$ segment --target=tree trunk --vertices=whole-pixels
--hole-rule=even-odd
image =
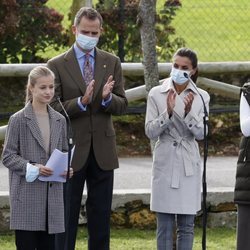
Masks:
[[[71,11],[70,18],[71,16],[71,25],[73,25],[74,21],[74,19],[75,15],[80,8],[85,6],[88,7],[92,7],[92,0],[72,0]],[[75,37],[72,33],[72,31],[70,34],[70,40],[69,42],[71,46],[75,41]],[[70,28],[70,30],[71,30],[71,26]]]
[[[138,18],[138,22],[140,29],[143,56],[144,74],[144,79],[147,92],[154,86],[159,85],[159,77],[157,61],[156,48],[155,24],[156,8],[156,0],[141,0],[139,5]]]

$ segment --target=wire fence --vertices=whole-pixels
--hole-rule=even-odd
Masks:
[[[161,30],[157,34],[158,43],[156,47],[161,49],[165,46],[186,46],[192,48],[197,52],[200,61],[248,61],[250,57],[250,47],[248,43],[250,35],[249,22],[250,24],[250,0],[169,0],[167,1],[157,1],[157,13],[159,14],[164,12],[167,16],[168,20],[162,18]],[[69,48],[74,40],[70,39],[72,18],[71,7],[73,1],[65,0],[16,0],[17,6],[11,5],[5,6],[3,1],[0,5],[0,36],[1,40],[0,45],[0,63],[11,62],[42,62],[64,51]],[[115,18],[107,14],[109,9],[111,14],[115,11],[122,11],[124,19],[121,21],[126,25],[122,25],[124,46],[131,48],[139,46],[140,42],[136,44],[127,44],[137,42],[129,37],[137,37],[139,33],[139,28],[136,24],[136,10],[139,0],[100,1],[96,3],[98,4],[107,2],[105,6],[106,10],[104,18],[104,24],[109,23],[108,29],[102,36],[112,35],[112,41],[118,42],[118,38],[121,27],[112,27],[112,23],[116,22]],[[104,48],[119,55],[118,46],[114,47],[104,39]],[[142,61],[142,53],[140,52],[138,57],[126,57],[130,60]],[[169,32],[168,41],[162,41],[162,32]],[[159,56],[159,61],[171,60],[163,55]],[[167,2],[169,12],[163,8]],[[129,31],[124,31],[132,21]],[[114,28],[117,28],[118,32],[111,33]],[[119,5],[124,1],[124,6]],[[129,36],[126,32],[130,32]]]
[[[173,26],[176,30],[176,35],[181,36],[185,41],[187,46],[189,46],[198,51],[200,61],[248,61],[250,58],[250,49],[248,39],[250,32],[248,25],[250,21],[250,17],[249,13],[250,9],[250,1],[246,0],[196,0],[183,0],[182,3],[182,7],[178,10],[175,18],[172,23]]]
[[[169,0],[167,1],[157,1],[157,13],[161,15],[165,14],[165,19],[161,17],[157,19],[161,27],[157,26],[158,31],[157,36],[157,48],[167,46],[176,49],[176,46],[186,46],[195,50],[198,54],[199,61],[248,61],[250,57],[250,48],[248,41],[250,34],[249,24],[250,22],[250,0]],[[65,51],[71,46],[74,41],[74,37],[70,36],[73,13],[71,13],[73,1],[65,0],[16,0],[17,5],[3,5],[9,1],[0,2],[0,38],[0,63],[41,62],[45,62],[50,58],[55,56]],[[132,40],[139,36],[139,28],[136,24],[136,16],[139,0],[127,0],[103,1],[99,0],[93,7],[98,8],[103,15],[104,21],[104,26],[107,22],[110,25],[104,27],[105,31],[103,35],[104,39],[101,42],[105,49],[118,55],[123,54],[119,52],[120,45],[114,46],[115,43],[119,43],[119,35],[123,31],[124,46],[130,49],[124,49],[124,53],[134,54],[128,51],[137,48],[138,57],[129,57],[131,61],[142,61],[142,54],[139,48],[140,41]],[[230,100],[211,95],[211,104],[216,105],[217,109],[230,105],[237,107],[238,101]],[[168,57],[163,54],[158,61],[168,61],[172,57]],[[166,37],[160,34],[164,31],[170,33],[166,36],[167,42],[161,39]],[[111,36],[111,40],[107,40],[106,36]],[[242,84],[245,80],[236,80]],[[123,16],[123,20],[119,20],[120,16]],[[99,2],[106,3],[102,6]],[[124,6],[120,6],[123,1]],[[118,22],[116,26],[114,22]]]

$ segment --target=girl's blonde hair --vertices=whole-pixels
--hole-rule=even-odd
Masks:
[[[51,76],[54,80],[55,78],[55,76],[53,72],[48,68],[44,66],[38,66],[34,68],[30,71],[30,72],[28,76],[28,81],[26,87],[26,96],[25,103],[32,101],[33,97],[31,92],[30,87],[34,87],[38,79],[42,77]]]

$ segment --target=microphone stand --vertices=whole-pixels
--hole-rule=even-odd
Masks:
[[[67,169],[66,182],[64,186],[64,197],[65,213],[64,217],[65,221],[65,232],[63,233],[58,234],[58,235],[55,240],[55,243],[56,249],[60,249],[65,250],[67,249],[68,241],[69,222],[70,208],[71,186],[69,180],[70,169],[71,161],[71,156],[72,152],[71,151],[73,147],[73,131],[70,119],[61,101],[60,102],[60,98],[58,95],[57,100],[61,107],[67,122],[67,130],[68,150],[68,160],[67,165],[68,163]]]
[[[66,184],[69,180],[70,167],[71,159],[71,151],[73,147],[73,132],[71,122],[69,117],[61,101],[60,102],[60,97],[57,97],[57,101],[58,101],[61,107],[66,118],[67,124],[67,132],[68,148],[68,162],[67,167]]]
[[[191,83],[199,95],[201,99],[203,104],[204,114],[203,120],[204,128],[204,144],[203,148],[204,152],[203,161],[203,173],[202,177],[203,197],[203,203],[202,201],[203,207],[202,211],[203,210],[202,224],[203,228],[202,239],[202,250],[205,250],[206,248],[206,235],[207,215],[207,211],[206,202],[207,192],[206,173],[206,165],[208,153],[208,146],[207,129],[209,117],[208,119],[208,113],[203,96],[200,93],[196,86],[196,85],[191,78],[187,73],[184,73],[184,75]]]

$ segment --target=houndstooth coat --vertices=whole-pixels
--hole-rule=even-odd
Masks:
[[[48,233],[57,233],[64,232],[64,215],[63,192],[63,184],[54,182],[42,182],[37,179],[34,182],[28,183],[25,178],[26,170],[26,165],[29,161],[45,165],[49,157],[46,153],[43,140],[36,119],[31,103],[28,103],[24,108],[16,113],[10,118],[6,135],[2,157],[3,163],[9,170],[10,194],[10,209],[11,213],[10,222],[10,228],[16,230],[45,231],[48,226]],[[56,148],[60,150],[67,150],[66,129],[66,122],[63,116],[48,106],[49,117],[50,121],[50,153]],[[46,209],[48,212],[46,216]]]

